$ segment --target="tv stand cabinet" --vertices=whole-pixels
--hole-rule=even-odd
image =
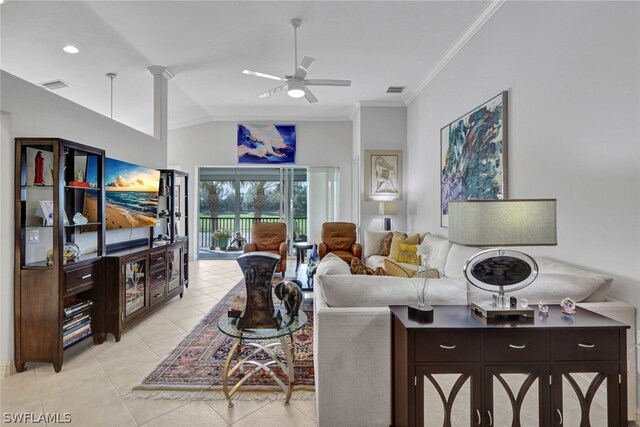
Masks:
[[[160,246],[145,246],[116,252],[109,254],[103,258],[105,273],[106,303],[105,316],[106,329],[112,332],[116,341],[120,341],[125,326],[148,313],[178,295],[182,298],[184,290],[183,257],[186,241],[177,241]]]
[[[409,319],[406,306],[391,306],[392,360],[392,425],[397,427],[430,425],[459,426],[530,425],[533,418],[539,426],[588,425],[626,426],[627,404],[627,384],[626,325],[578,307],[574,316],[563,314],[559,306],[549,306],[549,315],[539,315],[537,308],[533,320],[488,320],[472,312],[468,306],[435,306],[433,323],[420,323]]]

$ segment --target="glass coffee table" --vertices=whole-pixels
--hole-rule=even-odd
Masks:
[[[237,324],[238,319],[225,317],[221,317],[218,321],[218,327],[221,332],[236,339],[226,359],[223,372],[223,391],[229,403],[229,407],[233,407],[232,397],[246,381],[262,370],[272,377],[285,394],[285,405],[288,405],[292,394],[295,381],[294,365],[295,351],[294,347],[293,334],[306,325],[307,321],[307,314],[300,309],[297,317],[293,319],[287,315],[285,310],[281,308],[282,322],[280,329],[238,329]],[[287,384],[271,369],[278,365],[286,375]],[[233,387],[229,388],[229,379],[237,372],[243,375]],[[279,359],[275,350],[280,345],[285,355],[286,361]],[[265,353],[271,359],[266,362],[255,358],[261,353]],[[248,355],[242,356],[242,350],[243,346],[252,348]],[[238,361],[232,367],[232,361],[235,357]],[[266,340],[275,340],[279,340],[265,343]],[[245,364],[248,368],[245,373]]]

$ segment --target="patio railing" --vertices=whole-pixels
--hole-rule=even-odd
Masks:
[[[251,242],[251,235],[253,224],[259,222],[280,222],[280,218],[260,218],[252,217],[240,218],[239,230],[235,228],[235,218],[223,217],[201,217],[199,222],[198,239],[199,247],[204,248],[211,248],[215,244],[215,240],[212,235],[213,231],[218,230],[226,230],[232,232],[234,236],[236,232],[240,232],[247,242]],[[292,234],[290,229],[288,232],[289,238],[295,239],[299,236],[307,234],[307,217],[294,217],[294,229]],[[230,237],[232,241],[234,237]]]

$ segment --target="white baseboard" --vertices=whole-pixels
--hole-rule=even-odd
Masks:
[[[11,361],[4,361],[0,362],[0,378],[6,378],[10,376],[11,374],[16,372],[15,370],[15,366],[13,360],[9,360]]]

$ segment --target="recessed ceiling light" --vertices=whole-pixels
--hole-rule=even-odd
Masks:
[[[63,48],[63,50],[66,52],[71,54],[75,54],[79,52],[79,49],[76,47],[72,45],[68,45]]]

